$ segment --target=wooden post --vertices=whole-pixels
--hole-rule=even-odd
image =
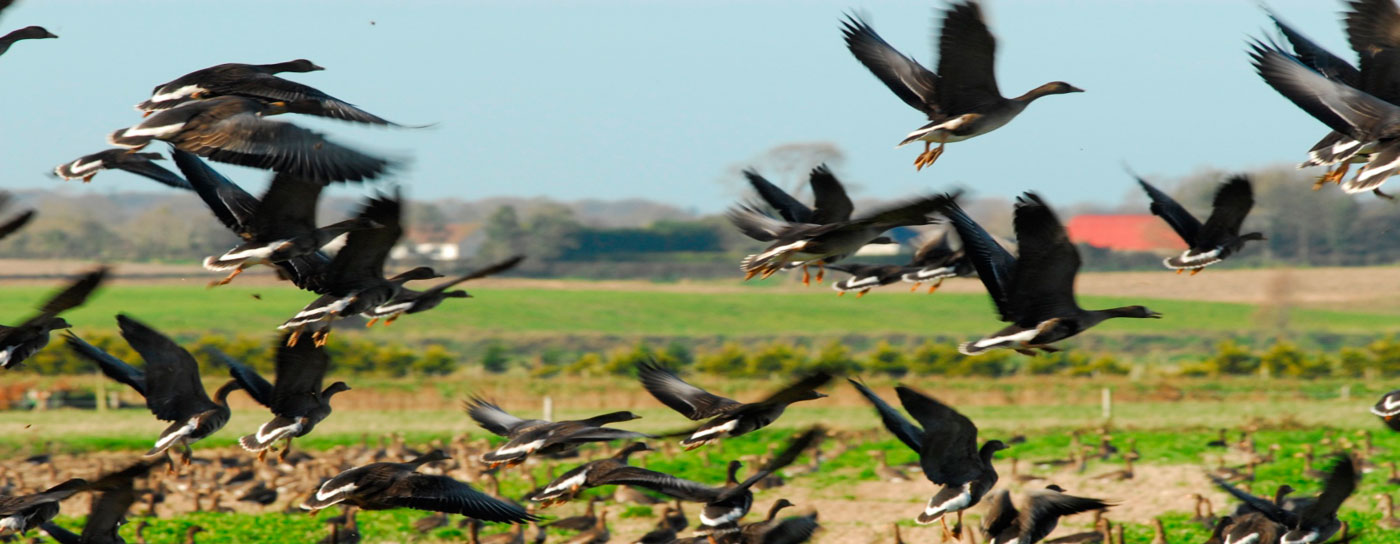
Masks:
[[[107,404],[109,399],[107,398],[106,381],[105,376],[99,375],[95,392],[95,403],[97,412],[101,413],[105,413],[108,407]]]
[[[552,413],[553,409],[553,405],[552,396],[546,395],[543,400],[543,419],[547,421],[553,421]]]
[[[1340,397],[1342,401],[1346,401],[1350,400],[1351,392],[1351,388],[1350,384],[1343,384],[1340,389]]]
[[[1102,418],[1106,421],[1110,421],[1112,418],[1112,394],[1110,388],[1105,387],[1101,389],[1101,406]]]

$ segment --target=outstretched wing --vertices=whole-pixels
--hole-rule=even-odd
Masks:
[[[903,443],[915,452],[921,451],[921,444],[924,430],[911,422],[862,383],[852,378],[847,379],[875,408],[885,427]]]
[[[941,117],[936,91],[939,84],[939,76],[909,57],[902,54],[879,36],[870,26],[858,17],[848,15],[842,30],[848,48],[855,57],[905,103],[932,118]]]
[[[1214,197],[1212,213],[1201,229],[1201,242],[1219,244],[1237,235],[1254,202],[1252,194],[1252,185],[1246,176],[1237,176],[1232,178],[1219,188]]]
[[[1014,220],[1014,226],[1018,240],[1019,254],[1010,301],[1014,309],[1012,313],[1022,327],[1034,327],[1044,320],[1065,315],[1079,309],[1074,297],[1074,281],[1081,264],[1079,254],[1069,239],[1066,231],[1051,209],[1035,193],[1026,193],[1018,199]]]
[[[662,403],[692,420],[700,420],[724,413],[742,404],[731,399],[717,396],[684,381],[671,371],[662,367],[653,360],[638,364],[638,376],[646,390]]]
[[[1149,208],[1151,212],[1165,220],[1168,224],[1188,246],[1194,247],[1199,242],[1202,225],[1200,221],[1175,200],[1140,177],[1134,176],[1147,194],[1151,201]]]

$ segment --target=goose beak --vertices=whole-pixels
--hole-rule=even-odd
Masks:
[[[45,38],[58,38],[60,37],[50,32],[46,31],[46,35]]]
[[[1160,319],[1163,317],[1161,313],[1149,310],[1148,313],[1147,317],[1150,318],[1156,319]]]
[[[1068,87],[1068,92],[1085,92],[1082,88],[1075,87],[1071,85],[1071,86]]]

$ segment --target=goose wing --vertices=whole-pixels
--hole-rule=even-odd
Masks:
[[[1032,327],[1047,319],[1059,317],[1078,310],[1074,295],[1074,279],[1081,265],[1080,257],[1063,226],[1050,208],[1035,193],[1026,193],[1018,199],[1014,217],[1014,227],[1017,237],[1019,253],[1010,301],[1015,309],[1011,314],[1019,320],[1018,325]]]
[[[278,172],[271,181],[267,190],[259,201],[252,218],[251,229],[261,237],[270,241],[308,234],[316,230],[316,208],[324,183],[287,173]]]
[[[214,120],[207,125],[192,129],[188,128],[174,137],[174,143],[181,148],[216,161],[272,170],[323,181],[361,181],[377,177],[389,168],[390,162],[330,141],[320,133],[284,122],[267,119],[252,112],[243,112]]]
[[[621,466],[595,479],[596,485],[628,485],[652,490],[683,501],[696,502],[711,502],[721,495],[724,490],[667,474],[638,467]]]
[[[111,536],[115,535],[117,528],[124,520],[127,512],[136,499],[134,484],[135,479],[146,476],[153,467],[166,461],[162,459],[154,462],[139,462],[120,471],[105,475],[93,482],[92,489],[99,493],[93,503],[81,536],[81,542],[111,542]]]
[[[549,421],[535,419],[527,420],[511,415],[498,406],[479,397],[473,397],[466,402],[468,415],[481,427],[499,436],[508,437],[524,429],[550,423]]]
[[[217,407],[208,396],[200,379],[197,361],[183,348],[162,334],[148,326],[125,315],[118,315],[117,318],[122,335],[135,351],[146,361],[147,388],[147,406],[160,420],[177,421]]]
[[[771,242],[801,227],[815,227],[809,223],[795,223],[775,218],[762,211],[757,206],[746,204],[742,204],[730,208],[725,215],[735,227],[748,237],[761,242]]]
[[[824,164],[813,169],[809,177],[809,182],[814,195],[814,208],[809,222],[817,224],[824,224],[849,220],[854,210],[854,206],[841,183]]]
[[[242,236],[247,232],[261,201],[212,168],[194,154],[178,149],[172,149],[171,154],[173,160],[199,196],[224,226]]]
[[[745,169],[743,174],[754,189],[765,202],[779,213],[786,222],[810,223],[813,210],[772,183],[752,169]]]
[[[942,117],[937,91],[940,81],[938,76],[911,58],[901,53],[880,37],[867,23],[855,16],[849,16],[843,23],[842,31],[848,48],[855,57],[896,95],[907,104],[933,118]]]
[[[206,348],[206,352],[228,367],[230,375],[240,386],[244,390],[258,403],[269,408],[273,406],[273,399],[274,385],[261,376],[256,370],[215,348]]]
[[[383,278],[384,264],[391,249],[403,235],[401,221],[402,205],[400,197],[396,189],[394,194],[377,196],[362,205],[357,217],[372,221],[381,226],[374,228],[354,230],[347,235],[346,243],[333,259],[329,267],[330,282],[336,286],[348,288],[359,287],[363,282]]]
[[[526,257],[523,255],[516,255],[506,259],[472,271],[435,286],[422,293],[418,296],[442,292],[451,287],[464,282],[472,280],[500,274],[510,270],[519,264]]]
[[[288,111],[348,121],[379,125],[398,126],[397,124],[365,111],[351,104],[310,86],[288,80],[269,74],[258,74],[227,86],[224,90],[225,94],[232,94],[257,98],[266,101],[283,101],[288,103]]]
[[[1031,543],[1040,541],[1054,529],[1055,523],[1059,518],[1083,512],[1108,508],[1110,504],[1102,500],[1068,495],[1049,489],[1030,492],[1026,509],[1022,514],[1022,532],[1019,541]]]
[[[1356,67],[1317,44],[1280,19],[1271,11],[1266,8],[1266,12],[1281,33],[1291,46],[1297,59],[1325,76],[1345,83],[1352,86],[1357,86],[1361,78],[1361,74]]]
[[[1333,130],[1362,142],[1372,141],[1379,137],[1400,113],[1400,108],[1365,92],[1324,77],[1278,49],[1277,45],[1254,42],[1251,53],[1257,73],[1273,88],[1296,105]]]
[[[638,376],[646,390],[655,398],[667,406],[692,420],[701,420],[729,412],[743,404],[736,401],[715,395],[686,382],[671,371],[662,367],[654,361],[645,361],[638,364]]]
[[[1272,501],[1267,499],[1255,496],[1248,492],[1242,490],[1215,476],[1210,476],[1211,480],[1220,488],[1272,521],[1290,527],[1296,524],[1298,518],[1296,513],[1286,510]]]
[[[1299,527],[1304,528],[1314,528],[1323,526],[1335,518],[1341,505],[1356,489],[1358,482],[1358,475],[1354,461],[1349,455],[1340,455],[1325,481],[1324,488],[1318,499],[1301,512]]]
[[[466,484],[446,476],[414,473],[397,480],[384,493],[384,502],[392,505],[416,509],[463,515],[485,521],[511,523],[525,523],[539,519],[520,507],[490,496]]]
[[[970,218],[955,202],[951,202],[940,210],[950,221],[962,242],[978,276],[990,295],[1002,321],[1012,321],[1016,319],[1011,299],[1015,274],[1018,261],[977,223]]]
[[[1212,245],[1220,243],[1237,236],[1245,219],[1254,203],[1251,183],[1247,177],[1237,176],[1232,178],[1220,187],[1214,196],[1212,213],[1201,230],[1201,241]]]
[[[330,362],[329,354],[325,348],[318,346],[309,338],[301,337],[295,345],[287,346],[289,333],[279,339],[276,355],[276,383],[273,391],[271,407],[274,414],[289,418],[304,416],[320,407],[322,402],[321,395],[324,377]]]
[[[1201,222],[1175,200],[1140,177],[1134,176],[1151,200],[1150,211],[1165,220],[1168,224],[1188,246],[1195,246],[1200,238],[1202,226]]]
[[[940,78],[937,90],[939,109],[951,115],[977,111],[1004,100],[998,88],[994,72],[996,41],[985,23],[979,4],[972,0],[951,5],[944,16],[939,42],[939,59],[937,70]]]
[[[790,440],[785,448],[777,455],[757,470],[745,480],[737,485],[726,489],[714,501],[722,501],[736,496],[744,492],[757,482],[792,464],[806,450],[813,446],[825,435],[825,430],[819,426],[815,426]]]
[[[51,317],[82,305],[105,279],[109,269],[105,265],[83,275],[67,287],[52,296],[40,306],[41,315]]]
[[[1353,50],[1363,58],[1380,50],[1400,47],[1400,8],[1391,0],[1351,0],[1344,18],[1349,43]]]
[[[13,234],[25,226],[35,217],[37,212],[31,209],[23,212],[14,218],[0,225],[0,239],[6,238]]]
[[[924,433],[923,429],[911,422],[862,383],[852,378],[847,379],[875,408],[885,427],[903,443],[916,452],[921,451],[922,438]]]
[[[66,344],[79,356],[97,364],[103,373],[113,380],[126,384],[142,395],[146,395],[146,380],[144,372],[92,345],[70,332],[66,332],[65,337]]]
[[[977,446],[977,427],[970,419],[948,406],[906,386],[897,386],[896,391],[904,408],[920,423],[924,430],[920,444],[920,463],[927,479],[936,484],[946,486],[959,486],[975,478],[983,469]]]

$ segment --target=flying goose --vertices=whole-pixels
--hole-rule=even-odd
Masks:
[[[926,150],[915,159],[916,170],[933,164],[942,153],[945,144],[974,138],[1004,126],[1023,111],[1029,104],[1042,96],[1081,92],[1079,88],[1060,81],[1047,83],[1015,98],[1003,98],[998,88],[994,71],[996,41],[987,27],[979,4],[974,0],[966,0],[952,4],[944,13],[941,34],[938,40],[939,59],[936,74],[895,49],[859,17],[849,16],[843,24],[843,32],[847,46],[854,56],[904,102],[925,114],[930,121],[907,136],[898,146],[923,140]]]
[[[752,403],[743,403],[715,395],[684,381],[672,371],[662,367],[654,361],[638,363],[638,377],[647,391],[659,401],[693,421],[709,420],[689,434],[681,443],[687,450],[694,449],[721,438],[739,436],[767,426],[779,418],[791,403],[827,397],[815,390],[831,380],[832,376],[822,371],[802,378],[762,400]]]
[[[151,97],[135,107],[146,114],[169,109],[194,100],[200,100],[221,96],[239,96],[268,102],[281,101],[299,105],[293,112],[355,122],[379,125],[397,125],[312,87],[277,77],[279,73],[306,73],[325,69],[305,59],[262,65],[252,64],[226,63],[195,71],[154,88]]]
[[[1081,263],[1079,254],[1052,210],[1035,193],[1026,193],[1017,199],[1014,222],[1020,258],[1012,256],[952,201],[942,210],[957,230],[982,282],[989,292],[1001,319],[1011,324],[992,335],[958,346],[961,353],[971,355],[999,348],[1013,349],[1027,355],[1034,355],[1034,350],[1058,351],[1049,344],[1075,335],[1107,319],[1116,317],[1161,318],[1160,314],[1141,306],[1130,306],[1100,310],[1085,310],[1078,305],[1074,295],[1074,280]]]
[[[15,43],[21,40],[38,39],[51,39],[59,37],[40,26],[28,26],[26,27],[12,31],[0,37],[0,55],[3,55]]]
[[[944,514],[956,512],[960,526],[963,511],[976,505],[996,484],[998,476],[992,462],[995,452],[1008,448],[1001,440],[988,440],[979,448],[977,444],[977,427],[970,419],[950,407],[908,387],[898,386],[896,391],[904,408],[918,421],[918,426],[907,419],[862,383],[853,379],[847,380],[874,406],[885,427],[903,443],[920,455],[920,466],[927,480],[940,487],[916,519],[919,524],[942,523],[945,532],[950,533]]]
[[[292,124],[267,119],[267,117],[296,110],[299,105],[283,101],[267,102],[235,96],[222,96],[188,103],[156,113],[134,126],[114,131],[107,139],[113,145],[139,151],[155,139],[165,141],[177,148],[215,161],[271,170],[323,182],[368,180],[376,178],[390,168],[391,162],[332,142],[319,133]]]
[[[300,507],[313,512],[343,502],[368,510],[407,508],[463,515],[489,522],[524,523],[538,519],[521,508],[494,498],[448,476],[423,474],[416,471],[424,464],[449,459],[442,450],[435,450],[404,463],[373,463],[349,469],[324,482]]]
[[[1152,213],[1164,219],[1189,247],[1181,254],[1164,260],[1164,266],[1180,273],[1189,269],[1193,275],[1210,265],[1220,262],[1241,250],[1247,241],[1261,241],[1265,239],[1262,233],[1254,232],[1241,234],[1240,229],[1253,204],[1252,184],[1246,176],[1235,176],[1225,183],[1215,193],[1211,214],[1204,224],[1173,199],[1141,178],[1136,178],[1151,200],[1150,209]]]
[[[51,521],[59,512],[59,503],[77,493],[89,489],[88,481],[78,478],[72,478],[38,493],[5,497],[0,495],[0,537],[17,533],[24,536],[29,530]]]
[[[0,325],[0,369],[8,369],[20,364],[48,344],[51,331],[72,327],[59,314],[82,305],[104,280],[109,268],[101,267],[83,275],[76,281],[51,297],[39,308],[39,313],[18,325],[12,326]]]
[[[608,424],[634,420],[641,418],[629,411],[612,412],[585,419],[554,422],[534,419],[526,420],[513,416],[494,404],[478,397],[472,397],[466,404],[468,415],[483,428],[495,434],[508,438],[506,443],[482,455],[482,461],[490,464],[492,468],[501,465],[513,466],[522,463],[533,453],[550,454],[573,450],[585,443],[643,438],[650,435],[603,426]]]
[[[1044,489],[1029,492],[1022,508],[1018,510],[1012,502],[1008,490],[1000,490],[991,500],[991,506],[983,520],[982,529],[984,537],[989,544],[1033,544],[1051,533],[1057,525],[1059,518],[1077,513],[1108,508],[1111,504],[1098,499],[1080,497],[1064,494],[1062,488],[1052,485]]]
[[[125,521],[126,514],[138,496],[134,486],[135,479],[146,477],[152,468],[166,461],[164,458],[152,461],[144,461],[136,463],[122,470],[101,476],[89,486],[90,490],[100,493],[91,503],[90,511],[80,535],[67,530],[51,522],[43,524],[41,528],[60,544],[124,544],[124,540],[118,534],[118,529]]]
[[[187,180],[151,161],[164,159],[159,153],[134,153],[124,149],[110,149],[83,156],[73,161],[59,165],[54,171],[55,175],[64,180],[81,179],[85,182],[89,182],[102,170],[118,169],[142,176],[173,188],[192,190],[193,188]]]
[[[391,324],[401,315],[419,313],[433,309],[449,298],[471,298],[470,294],[464,290],[448,290],[455,285],[472,280],[500,274],[510,270],[516,266],[524,259],[524,255],[516,255],[456,277],[423,291],[419,291],[403,287],[392,299],[360,314],[369,319],[367,326],[371,326],[379,319],[384,319],[385,326]]]
[[[267,451],[279,440],[286,441],[278,456],[279,461],[285,461],[289,452],[292,439],[308,435],[316,425],[331,414],[331,396],[351,389],[344,381],[337,381],[323,388],[323,380],[330,363],[330,357],[326,350],[308,339],[290,345],[284,337],[276,344],[276,385],[268,382],[251,368],[216,350],[211,350],[229,367],[231,375],[254,400],[270,409],[275,417],[258,428],[256,432],[239,438],[239,444],[246,450],[257,453],[260,461],[265,459]]]
[[[78,355],[95,363],[110,378],[131,387],[145,398],[147,407],[160,420],[172,423],[160,434],[154,445],[145,455],[149,457],[165,453],[173,448],[181,449],[183,464],[189,465],[192,455],[192,444],[220,430],[231,416],[226,397],[239,387],[237,380],[230,380],[219,388],[211,401],[200,379],[198,363],[190,353],[169,338],[152,328],[125,315],[118,315],[117,319],[122,336],[146,363],[144,370],[140,370],[71,334],[67,334],[66,343]]]

